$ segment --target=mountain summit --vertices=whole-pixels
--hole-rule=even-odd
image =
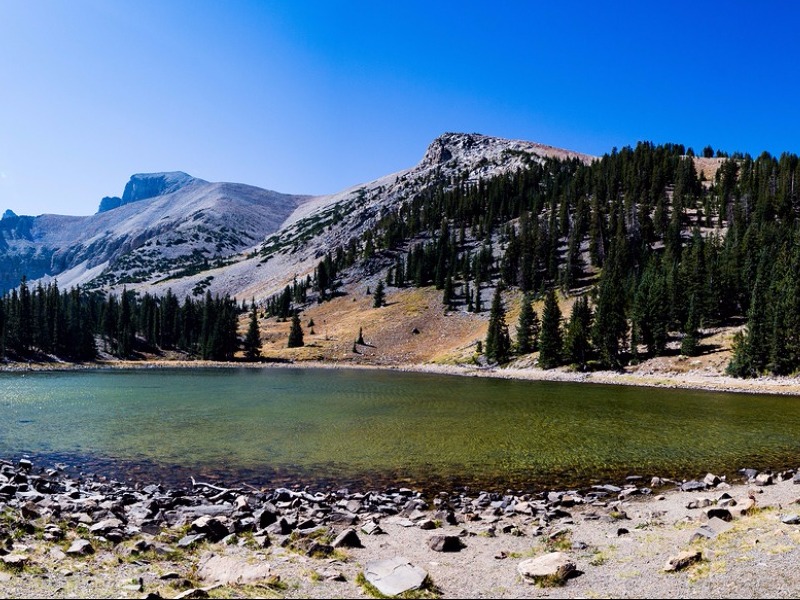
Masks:
[[[147,173],[133,174],[125,187],[122,197],[104,197],[99,205],[98,214],[138,201],[172,193],[194,183],[208,183],[203,180],[195,178],[183,172]]]

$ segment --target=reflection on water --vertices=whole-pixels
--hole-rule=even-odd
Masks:
[[[0,374],[0,456],[10,457],[25,453],[75,464],[85,461],[88,469],[117,475],[132,474],[154,479],[187,481],[190,473],[228,481],[242,479],[255,484],[299,482],[314,485],[415,485],[444,488],[468,485],[496,489],[530,489],[543,485],[570,485],[617,479],[629,474],[672,476],[695,474],[705,469],[723,472],[745,466],[795,466],[800,455],[800,405],[796,398],[542,382],[525,382],[374,371],[293,369],[175,370]]]

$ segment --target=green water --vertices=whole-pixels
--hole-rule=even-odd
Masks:
[[[204,474],[232,480],[239,477],[263,483],[297,481],[310,484],[395,483],[445,487],[468,484],[497,489],[577,484],[618,479],[628,474],[674,476],[703,474],[706,470],[729,472],[742,467],[796,466],[800,459],[800,399],[794,398],[561,383],[512,381],[373,371],[293,369],[212,369],[204,370],[154,370],[0,374],[0,458],[24,454],[98,467],[144,468],[160,477]]]

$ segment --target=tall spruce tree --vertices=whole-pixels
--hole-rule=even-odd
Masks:
[[[376,286],[373,296],[373,308],[379,308],[385,305],[385,285],[383,280],[381,279]]]
[[[551,289],[546,295],[542,316],[542,321],[539,345],[539,366],[545,369],[553,368],[562,364],[562,352],[563,346],[561,330],[561,326],[562,314],[558,305],[555,291]]]
[[[534,351],[538,348],[538,339],[540,326],[537,313],[532,306],[532,300],[529,294],[527,293],[523,295],[521,303],[521,308],[516,332],[517,336],[516,341],[516,352],[521,355],[528,354]]]
[[[696,308],[696,301],[695,296],[692,296],[689,306],[689,311],[686,324],[684,328],[684,335],[682,339],[680,351],[682,355],[690,357],[695,356],[698,351],[699,342],[698,321]]]
[[[293,348],[304,346],[304,341],[302,328],[298,314],[295,311],[292,316],[291,324],[288,339],[287,348]]]
[[[244,349],[246,357],[250,360],[258,360],[261,356],[261,343],[258,320],[257,309],[255,303],[253,303],[248,330],[244,342]]]
[[[495,291],[490,311],[488,328],[485,346],[485,355],[490,362],[495,362],[501,364],[508,362],[510,354],[510,339],[507,325],[505,320],[506,316],[505,309],[503,304],[500,285],[498,285]]]
[[[586,296],[582,296],[575,301],[566,327],[565,342],[565,353],[567,362],[579,366],[582,370],[586,366],[591,348],[590,339],[592,312]]]

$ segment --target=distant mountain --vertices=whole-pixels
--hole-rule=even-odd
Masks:
[[[32,217],[7,214],[0,222],[0,289],[17,286],[23,274],[31,280],[57,278],[61,287],[79,284],[98,289],[135,289],[163,294],[170,287],[177,295],[198,294],[206,290],[246,298],[267,296],[297,277],[310,274],[322,255],[371,229],[384,212],[432,186],[450,185],[490,178],[553,157],[592,161],[591,156],[534,143],[475,134],[446,133],[432,141],[418,165],[330,195],[315,197],[285,194],[236,183],[210,183],[181,172],[132,175],[121,197],[103,197],[97,215],[86,217],[47,215]]]
[[[111,287],[156,280],[217,263],[256,244],[279,227],[283,222],[307,197],[283,194],[237,183],[210,183],[183,173],[134,174],[118,203],[104,199],[97,214],[84,217],[54,215],[18,216],[8,210],[0,222],[0,288],[6,290],[17,285],[24,274],[31,280],[57,278],[62,286],[81,284],[93,287]]]

